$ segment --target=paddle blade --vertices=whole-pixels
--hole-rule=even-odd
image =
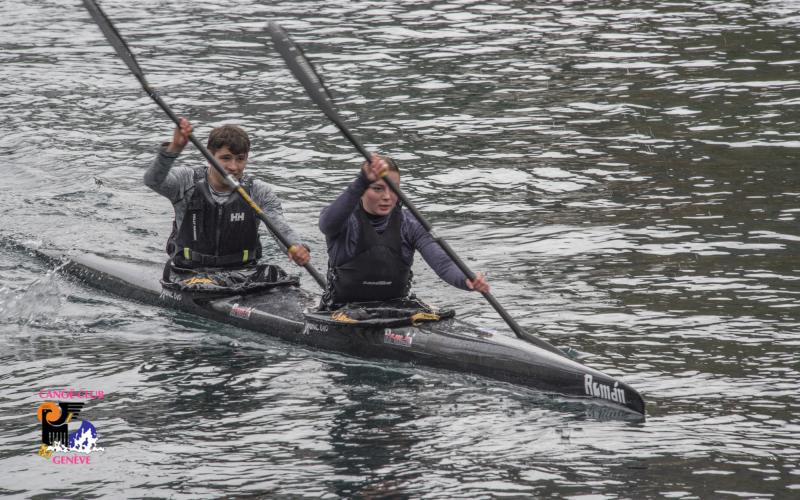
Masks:
[[[293,74],[303,86],[312,99],[330,119],[337,123],[341,122],[334,109],[331,95],[316,70],[304,54],[301,48],[296,45],[282,27],[274,22],[269,22],[267,28],[274,45]]]
[[[367,161],[371,161],[371,155],[361,143],[350,131],[335,110],[331,96],[318,73],[305,56],[301,48],[296,45],[285,31],[276,22],[269,22],[267,28],[273,43],[292,73],[304,87],[313,101],[355,147]]]
[[[144,87],[148,86],[143,73],[132,52],[111,21],[108,17],[94,0],[83,0],[83,4],[116,52]]]

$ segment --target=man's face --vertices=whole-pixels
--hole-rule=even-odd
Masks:
[[[224,146],[212,154],[213,156],[226,172],[238,180],[241,180],[248,158],[248,153],[235,154],[231,152],[227,146]],[[213,167],[208,173],[212,177],[212,181],[219,185],[225,185],[225,181]]]
[[[384,216],[389,214],[397,204],[398,198],[382,179],[371,184],[362,196],[362,205],[365,211],[371,215]],[[398,187],[400,183],[400,175],[396,172],[389,172],[388,176]]]

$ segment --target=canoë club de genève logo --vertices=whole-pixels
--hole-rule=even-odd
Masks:
[[[55,464],[90,464],[90,453],[104,450],[97,447],[98,435],[95,427],[90,421],[80,417],[86,402],[79,399],[102,399],[105,395],[103,391],[70,390],[43,390],[38,393],[39,398],[44,399],[57,398],[57,401],[48,400],[41,403],[37,410],[37,417],[41,425],[41,444],[39,448],[38,455],[51,461]],[[70,422],[75,428],[70,431]],[[75,425],[77,421],[81,422],[79,426]]]

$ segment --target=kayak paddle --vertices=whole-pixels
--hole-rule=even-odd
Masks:
[[[318,73],[304,54],[301,48],[294,43],[286,32],[276,22],[269,22],[267,28],[276,48],[293,74],[301,83],[310,97],[367,161],[371,162],[371,155],[346,126],[335,110],[331,96]],[[458,256],[444,239],[438,236],[432,227],[400,189],[388,176],[384,175],[383,180],[402,202],[468,279],[475,280],[475,275]],[[491,293],[481,293],[518,337],[548,351],[567,357],[564,352],[547,342],[524,331],[519,325],[497,301]]]
[[[122,59],[139,82],[146,93],[169,117],[176,125],[180,125],[180,119],[161,98],[157,91],[151,87],[146,80],[144,73],[124,40],[111,21],[94,0],[83,0],[84,5],[118,55]],[[227,173],[203,144],[190,134],[189,139],[208,161],[212,166],[255,212],[256,216],[264,222],[270,231],[287,250],[290,254],[295,251],[287,239],[267,217],[262,209],[254,202],[235,177]],[[326,281],[311,264],[307,263],[303,266],[322,288],[326,288]]]

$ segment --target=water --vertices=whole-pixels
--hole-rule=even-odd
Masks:
[[[402,164],[404,189],[472,268],[489,271],[495,296],[522,325],[549,340],[587,353],[586,363],[631,382],[648,400],[646,423],[615,419],[600,408],[474,377],[318,352],[177,313],[125,301],[59,277],[18,244],[158,262],[169,230],[170,205],[141,184],[156,145],[169,138],[171,125],[139,87],[76,1],[2,2],[0,66],[3,241],[0,251],[0,409],[3,414],[0,492],[20,496],[228,496],[236,494],[320,497],[427,497],[546,496],[584,498],[791,498],[800,490],[798,334],[800,176],[796,174],[800,88],[797,42],[800,8],[796,2],[423,2],[261,2],[105,1],[102,5],[124,34],[151,82],[177,111],[192,118],[200,138],[214,125],[236,121],[251,132],[255,149],[248,169],[278,187],[289,220],[306,238],[318,269],[325,269],[324,242],[316,227],[317,213],[351,180],[361,159],[311,103],[267,43],[264,22],[278,19],[318,65],[345,118],[369,148],[392,154]],[[96,425],[101,453],[91,454],[91,465],[56,465],[37,456],[41,427],[35,416],[41,389],[103,389],[105,398],[87,401],[83,416]],[[419,295],[499,330],[504,324],[479,297],[449,288],[418,261],[414,269]],[[200,155],[188,148],[182,161],[200,163]]]

